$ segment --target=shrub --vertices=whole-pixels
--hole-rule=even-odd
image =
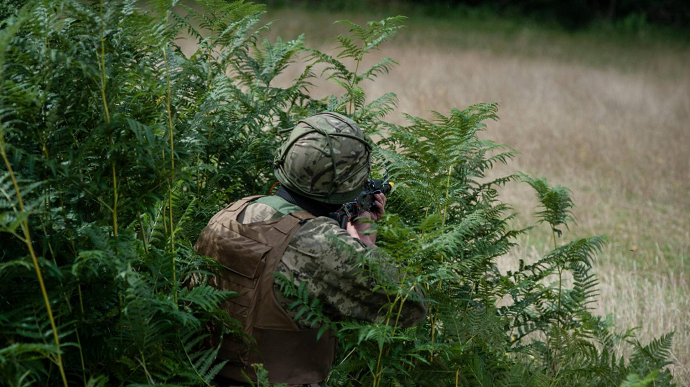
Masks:
[[[374,149],[380,171],[397,183],[388,214],[378,229],[385,260],[357,257],[363,271],[391,292],[385,320],[372,324],[355,321],[332,322],[314,309],[318,322],[337,328],[341,341],[339,359],[328,383],[332,385],[647,385],[672,385],[668,363],[671,334],[644,346],[633,340],[632,331],[616,334],[608,321],[591,314],[588,307],[596,295],[596,279],[589,269],[604,237],[562,242],[561,229],[571,223],[569,191],[526,176],[485,177],[492,166],[516,155],[511,149],[477,137],[487,121],[497,119],[496,104],[479,104],[428,120],[410,116],[408,126],[384,122],[397,100],[391,92],[368,102],[362,84],[390,71],[396,62],[388,58],[361,72],[362,57],[393,36],[405,18],[395,17],[361,26],[345,21],[352,34],[339,37],[340,53],[334,56],[304,47],[302,38],[271,42],[261,37],[260,4],[199,0],[192,6],[159,0],[142,9],[133,1],[38,0],[9,2],[0,9],[0,151],[3,161],[0,171],[0,295],[0,377],[10,386],[145,384],[209,385],[223,363],[215,360],[217,348],[204,348],[207,324],[223,325],[225,334],[240,334],[241,329],[218,305],[233,295],[205,284],[218,265],[194,252],[192,246],[209,217],[229,202],[252,193],[267,193],[272,183],[272,156],[281,139],[277,130],[293,126],[299,118],[326,109],[349,114],[372,134],[384,136]],[[497,188],[518,178],[534,187],[542,204],[539,219],[553,230],[555,249],[533,264],[520,264],[518,271],[500,274],[493,261],[514,246],[516,236],[529,230],[510,229],[511,207],[500,201]],[[402,303],[421,297],[413,287],[422,286],[430,306],[428,319],[417,327],[402,329],[395,326]],[[326,66],[322,75],[343,86],[343,94],[316,101],[308,94],[315,65]],[[307,58],[308,67],[285,87],[274,86],[275,77],[300,56]],[[195,53],[186,58],[175,41],[183,30],[199,43]],[[630,359],[617,358],[615,347],[628,342],[637,349]],[[397,282],[385,275],[387,264],[399,267],[403,274]],[[303,308],[319,307],[287,283],[285,290],[303,298]],[[194,275],[201,285],[190,289],[185,285]],[[566,273],[574,278],[572,286],[564,286]],[[341,60],[346,58],[355,62],[355,71]]]

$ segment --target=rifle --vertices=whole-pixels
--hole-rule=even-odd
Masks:
[[[388,181],[387,175],[384,179],[368,179],[365,183],[362,191],[355,200],[345,203],[335,212],[330,213],[330,217],[337,221],[341,228],[345,229],[347,222],[355,218],[365,212],[371,210],[374,203],[374,195],[380,193],[386,195],[391,192],[394,183]]]

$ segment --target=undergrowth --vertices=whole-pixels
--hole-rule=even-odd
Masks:
[[[339,53],[332,55],[305,47],[302,39],[269,41],[261,36],[269,27],[258,23],[264,6],[239,1],[197,0],[195,6],[162,0],[141,9],[136,1],[14,0],[0,5],[0,246],[0,381],[9,386],[50,385],[209,385],[224,363],[216,360],[217,348],[205,348],[209,324],[222,327],[225,335],[241,334],[241,329],[219,305],[234,294],[211,287],[205,281],[219,269],[213,261],[195,253],[192,247],[208,219],[227,203],[250,194],[270,192],[273,153],[280,141],[279,129],[292,127],[299,119],[326,109],[351,115],[371,135],[382,137],[374,150],[379,172],[396,183],[384,221],[377,227],[384,260],[373,256],[356,257],[363,272],[391,294],[384,318],[375,323],[329,320],[314,300],[285,277],[280,281],[286,294],[294,296],[301,316],[337,330],[340,341],[338,360],[327,382],[333,386],[457,386],[461,385],[608,386],[674,385],[668,370],[672,333],[644,345],[634,339],[634,330],[617,332],[607,319],[592,314],[589,307],[596,297],[597,280],[590,268],[605,239],[601,236],[565,241],[562,231],[572,224],[569,190],[526,175],[488,179],[485,172],[517,154],[509,148],[477,137],[488,121],[497,119],[497,104],[478,104],[427,120],[409,116],[407,125],[388,124],[384,117],[396,108],[396,95],[389,93],[369,98],[361,85],[391,71],[397,62],[387,57],[369,69],[359,68],[363,57],[394,36],[405,18],[395,17],[361,26],[343,20],[351,34],[338,37]],[[515,237],[530,230],[510,229],[511,207],[499,199],[498,188],[517,179],[533,186],[542,205],[536,215],[553,233],[553,250],[531,264],[521,262],[516,272],[499,273],[494,261],[514,247]],[[406,301],[423,299],[429,304],[428,318],[417,327],[398,328],[399,311]],[[343,92],[318,101],[310,96],[311,79],[325,76],[342,86]],[[274,78],[299,58],[309,65],[287,88],[272,85]],[[175,40],[183,30],[199,43],[191,57],[184,56]],[[628,359],[616,357],[620,346],[631,345],[635,353]],[[268,385],[264,371],[258,385]],[[198,286],[187,286],[193,275]]]

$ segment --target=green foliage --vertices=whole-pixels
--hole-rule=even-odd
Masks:
[[[502,274],[494,261],[509,252],[521,231],[510,228],[511,207],[500,201],[498,188],[519,176],[489,178],[488,170],[516,155],[511,149],[479,137],[489,121],[497,119],[497,104],[481,104],[424,119],[408,116],[406,126],[384,122],[398,101],[392,92],[369,100],[361,84],[389,72],[396,61],[386,58],[367,70],[359,69],[363,59],[401,28],[402,16],[360,26],[344,20],[351,34],[339,37],[339,53],[332,56],[304,46],[303,38],[269,41],[260,34],[268,27],[258,25],[263,6],[238,1],[200,0],[193,5],[161,0],[141,9],[134,0],[87,2],[72,0],[36,0],[4,3],[0,8],[0,141],[4,164],[0,170],[0,377],[8,386],[60,385],[64,368],[68,383],[92,386],[161,384],[209,386],[224,364],[215,359],[219,349],[205,346],[211,323],[227,335],[241,335],[241,328],[219,305],[234,294],[207,285],[219,264],[194,252],[193,245],[209,218],[227,203],[248,194],[267,193],[272,183],[272,157],[280,141],[279,129],[292,127],[300,118],[327,109],[349,114],[371,134],[383,135],[374,150],[379,170],[396,183],[387,214],[377,229],[381,252],[355,259],[364,277],[391,295],[381,310],[384,317],[375,323],[330,319],[303,286],[282,275],[276,279],[302,320],[337,331],[340,341],[338,361],[328,381],[331,386],[556,385],[583,386],[674,385],[668,370],[672,334],[644,345],[634,340],[633,332],[616,333],[610,321],[592,315],[588,306],[595,300],[597,281],[590,267],[605,238],[599,236],[559,242],[573,215],[568,189],[549,186],[546,180],[521,177],[536,189],[542,207],[538,218],[554,230],[554,249],[533,263],[520,262],[517,270]],[[322,75],[340,85],[344,92],[318,101],[309,96],[313,67],[326,66]],[[405,301],[427,301],[430,315],[422,324],[412,327],[400,312]],[[277,84],[275,78],[299,58],[308,64],[295,79]],[[187,58],[175,40],[184,31],[197,43],[197,50]],[[620,358],[617,349],[630,344],[635,354],[629,359]],[[269,385],[265,369],[257,368],[260,387]]]
[[[188,360],[192,365],[194,372],[188,375],[189,380],[196,382],[195,384],[202,384],[207,386],[211,386],[214,378],[220,371],[227,361],[215,362],[220,347],[212,348],[202,351],[197,350],[202,341],[208,337],[208,335],[200,335],[192,331],[181,338],[181,345]]]
[[[255,372],[257,376],[257,382],[249,381],[249,385],[252,387],[286,387],[286,384],[271,384],[268,379],[268,372],[264,369],[262,364],[254,364],[253,367]]]
[[[391,112],[397,104],[397,97],[392,93],[387,93],[368,104],[366,102],[364,89],[359,84],[366,80],[371,82],[379,75],[387,74],[397,62],[390,58],[385,58],[361,73],[359,68],[364,55],[376,49],[385,41],[391,39],[401,27],[405,17],[399,16],[385,19],[379,22],[369,22],[366,28],[346,20],[335,22],[346,25],[349,29],[351,36],[338,35],[340,53],[334,57],[317,50],[310,50],[311,57],[315,62],[327,65],[321,74],[328,74],[327,79],[332,80],[343,88],[344,92],[340,97],[331,96],[328,100],[327,110],[347,113],[364,128],[368,128],[370,132],[375,132],[377,120]],[[354,71],[349,70],[347,65],[340,60],[344,58],[355,60],[355,67]]]
[[[272,152],[278,142],[274,128],[288,126],[315,104],[305,93],[309,72],[286,88],[272,87],[270,82],[303,50],[301,40],[259,45],[261,27],[256,27],[263,6],[240,2],[204,1],[183,16],[172,11],[177,2],[158,1],[149,10],[138,8],[134,1],[83,2],[82,1],[30,1],[22,8],[11,8],[0,32],[0,127],[5,139],[3,148],[16,175],[25,207],[21,209],[7,167],[0,168],[0,228],[0,273],[2,285],[0,378],[11,385],[54,384],[60,380],[54,364],[62,353],[69,382],[99,385],[168,383],[207,386],[223,364],[215,361],[217,350],[205,350],[202,339],[210,322],[224,327],[225,335],[240,331],[236,323],[218,305],[233,295],[207,285],[205,279],[216,270],[213,262],[196,254],[192,247],[207,219],[228,201],[270,186]],[[51,329],[21,227],[27,221],[57,325],[60,348],[53,344]],[[184,29],[199,41],[199,49],[188,59],[173,40]],[[186,286],[193,277],[199,282],[193,289]]]
[[[568,222],[573,221],[572,216],[572,211],[573,203],[570,197],[570,191],[564,186],[549,187],[548,182],[543,178],[532,179],[528,176],[522,175],[523,181],[530,185],[536,192],[540,201],[540,206],[544,209],[536,214],[539,223],[547,223],[551,225],[552,231],[560,237],[563,232],[555,227],[562,225],[568,228]]]
[[[304,282],[295,287],[294,275],[288,278],[280,272],[275,272],[275,280],[278,285],[281,292],[284,296],[291,298],[295,300],[288,307],[289,310],[297,309],[294,320],[302,319],[312,327],[317,326],[321,327],[317,333],[317,339],[320,339],[323,334],[329,329],[336,328],[336,325],[323,313],[322,306],[318,298],[310,298]]]

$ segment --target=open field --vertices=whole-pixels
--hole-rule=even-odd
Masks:
[[[518,171],[548,178],[552,184],[566,185],[573,193],[577,226],[563,236],[568,239],[595,234],[608,234],[609,242],[596,263],[601,295],[597,309],[600,314],[611,314],[620,330],[636,326],[642,343],[669,331],[676,331],[674,342],[675,373],[682,384],[690,384],[690,238],[690,65],[690,46],[680,41],[661,41],[645,35],[635,38],[610,36],[600,39],[590,31],[573,35],[499,20],[458,22],[412,19],[398,37],[369,58],[371,62],[387,55],[401,64],[390,74],[364,87],[371,98],[392,90],[400,97],[399,112],[430,118],[430,109],[445,113],[452,107],[462,108],[473,103],[495,101],[499,103],[501,121],[489,125],[486,137],[509,145],[523,154],[496,172],[503,174]],[[331,22],[344,18],[363,23],[368,17],[358,15],[282,10],[269,13],[267,19],[275,20],[271,33],[289,40],[305,32],[307,45],[329,52],[337,43],[325,40],[345,31]],[[499,263],[504,270],[517,264],[517,258],[533,259],[553,246],[545,226],[520,239],[520,246]],[[527,225],[537,200],[527,185],[511,184],[504,189],[502,197],[522,214],[517,226]],[[339,91],[336,85],[318,81],[313,91],[318,98]],[[300,63],[288,69],[284,77],[295,77],[304,67]],[[395,113],[390,120],[403,123],[401,113]]]

